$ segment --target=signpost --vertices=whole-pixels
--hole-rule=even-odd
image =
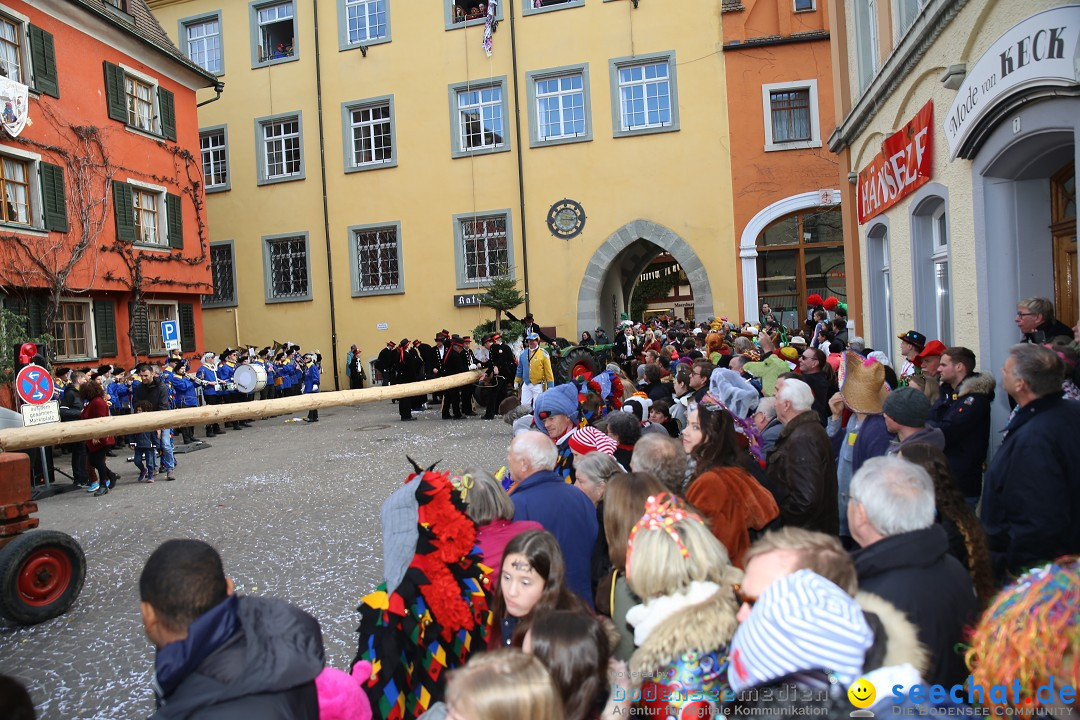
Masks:
[[[163,344],[166,350],[180,349],[180,342],[179,323],[175,320],[161,321],[161,329]]]
[[[16,392],[23,403],[33,405],[41,405],[52,400],[55,387],[53,379],[49,371],[38,365],[31,364],[21,369],[16,377],[15,384]]]
[[[38,405],[28,404],[23,404],[20,409],[22,416],[22,422],[24,427],[34,426],[60,422],[59,409],[59,401],[54,400]]]

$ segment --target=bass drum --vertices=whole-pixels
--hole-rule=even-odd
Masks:
[[[264,366],[258,365],[245,364],[237,367],[234,372],[233,379],[238,390],[245,394],[250,394],[261,391],[267,385],[267,374]]]

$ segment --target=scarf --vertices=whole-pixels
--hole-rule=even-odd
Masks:
[[[669,618],[689,607],[705,602],[720,590],[720,585],[706,581],[693,581],[685,590],[669,595],[654,598],[645,603],[633,606],[626,612],[626,621],[634,627],[634,642],[637,647],[641,647],[656,628]]]

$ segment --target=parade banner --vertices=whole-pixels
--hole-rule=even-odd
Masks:
[[[28,87],[14,80],[0,76],[0,123],[11,137],[18,137],[28,122]]]
[[[866,167],[859,172],[857,186],[858,221],[863,224],[894,205],[930,180],[932,173],[932,142],[933,100],[927,102],[909,122],[897,132],[885,139],[879,152]]]

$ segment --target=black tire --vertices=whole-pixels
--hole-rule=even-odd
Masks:
[[[594,375],[597,367],[593,354],[588,348],[576,347],[566,352],[563,357],[558,360],[556,374],[556,383],[562,384],[571,381],[575,376],[583,371]],[[578,372],[573,371],[577,368]]]
[[[0,615],[17,624],[32,625],[55,618],[68,610],[80,594],[86,575],[86,560],[81,546],[70,536],[59,531],[37,530],[18,535],[0,550]]]

